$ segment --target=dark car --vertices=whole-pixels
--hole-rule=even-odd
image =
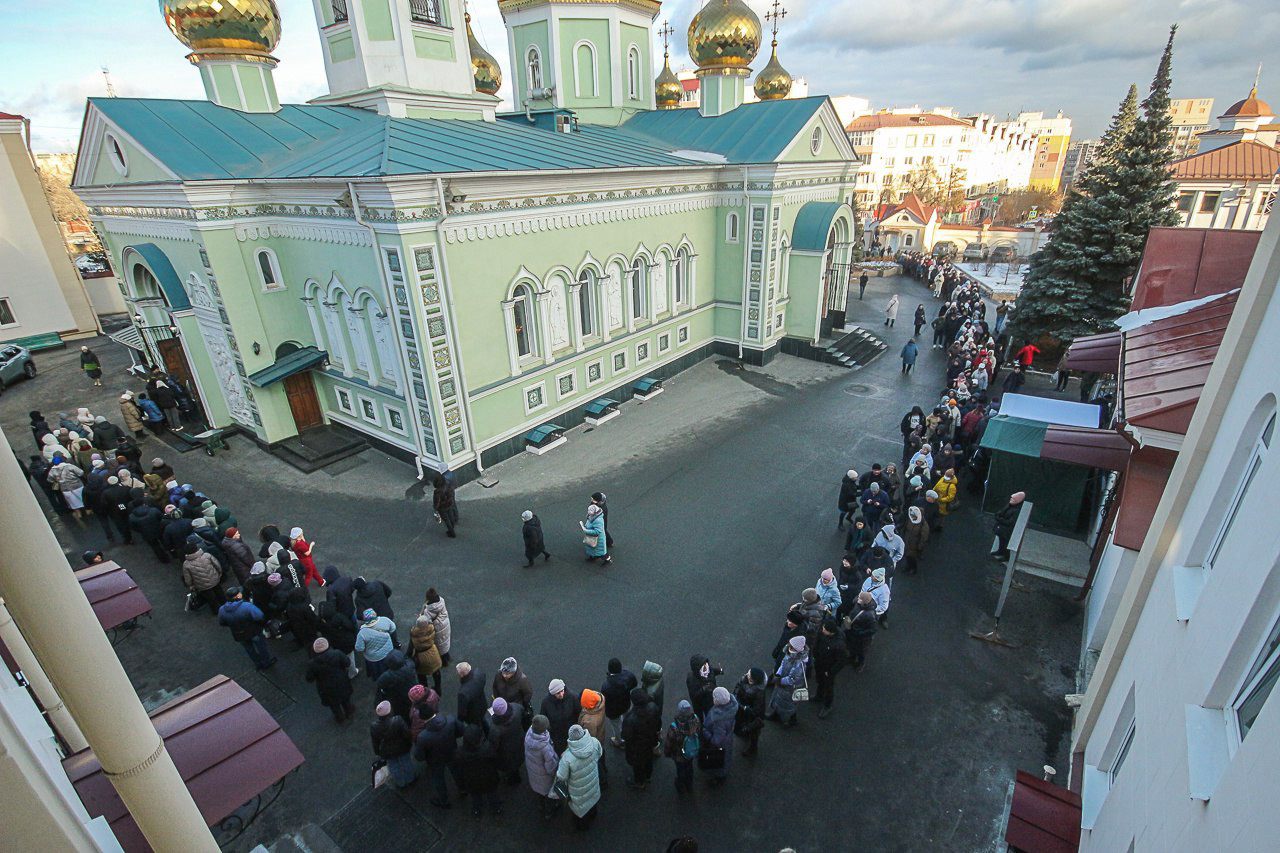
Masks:
[[[22,378],[34,378],[37,372],[36,367],[28,350],[20,346],[10,344],[0,346],[0,393],[8,385]]]
[[[992,249],[989,259],[994,262],[1006,262],[1014,259],[1015,255],[1014,247],[1007,245],[999,245]]]

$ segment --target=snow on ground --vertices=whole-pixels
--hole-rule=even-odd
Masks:
[[[955,264],[967,277],[976,282],[991,298],[1000,301],[1016,299],[1020,292],[1023,278],[1029,268],[1025,263],[1013,267],[1005,263],[994,264],[988,274],[988,264],[984,262],[973,262],[965,261]]]

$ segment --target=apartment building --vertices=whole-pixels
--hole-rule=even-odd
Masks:
[[[1054,192],[1059,190],[1072,131],[1071,120],[1060,111],[1054,116],[1046,118],[1042,112],[1021,112],[1017,119],[1028,131],[1036,136],[1036,144],[1029,182],[1030,188]]]
[[[1210,129],[1214,98],[1179,98],[1170,100],[1170,111],[1174,134],[1170,142],[1176,157],[1185,157],[1197,152],[1199,134]]]
[[[1100,140],[1096,139],[1078,140],[1070,142],[1065,156],[1060,186],[1064,192],[1081,177],[1095,157],[1100,149]]]

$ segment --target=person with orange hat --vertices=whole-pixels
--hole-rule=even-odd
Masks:
[[[580,698],[580,705],[581,709],[578,722],[589,734],[602,744],[605,742],[605,700],[602,693],[589,689],[583,689]],[[602,749],[598,762],[599,783],[601,788],[607,788],[607,776],[605,756]]]

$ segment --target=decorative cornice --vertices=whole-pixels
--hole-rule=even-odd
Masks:
[[[155,220],[147,218],[136,219],[126,218],[109,218],[99,217],[94,220],[96,226],[106,233],[193,242],[190,223],[181,221],[176,222]]]
[[[440,217],[440,209],[436,206],[397,208],[388,208],[361,206],[365,219],[372,222],[402,222],[433,221]]]
[[[313,241],[353,246],[372,246],[372,238],[366,230],[357,228],[331,227],[320,225],[300,225],[280,223],[237,224],[234,228],[235,237],[241,242],[278,238]]]

